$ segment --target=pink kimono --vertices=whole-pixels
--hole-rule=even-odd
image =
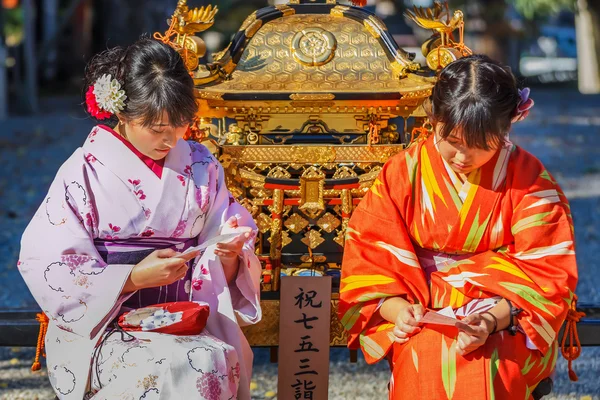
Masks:
[[[135,263],[110,260],[127,260],[127,255],[169,246],[180,250],[218,235],[228,218],[234,215],[242,216],[240,225],[256,228],[250,214],[233,199],[226,186],[222,167],[204,146],[180,140],[167,156],[161,178],[106,128],[95,127],[83,145],[61,167],[45,199],[23,235],[19,269],[35,299],[50,319],[46,340],[48,375],[58,397],[62,399],[130,399],[159,399],[184,398],[207,399],[251,399],[249,390],[252,364],[252,352],[239,326],[260,321],[259,284],[261,268],[251,239],[245,245],[235,282],[228,285],[219,259],[211,246],[196,259],[185,280],[150,292],[155,303],[176,299],[206,302],[210,305],[210,314],[205,331],[199,336],[176,336],[145,332],[136,333],[131,341],[118,333],[107,336],[107,327],[119,313],[123,304],[141,302],[141,292],[121,296],[121,291]]]

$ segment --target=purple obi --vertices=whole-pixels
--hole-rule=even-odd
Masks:
[[[183,252],[188,248],[197,245],[197,237],[185,239],[169,238],[134,238],[122,240],[112,240],[108,241],[100,240],[95,240],[95,247],[101,256],[107,264],[137,264],[154,251],[161,249],[171,248],[179,252]],[[193,259],[189,265],[190,267],[187,272],[185,277],[169,285],[139,290],[123,303],[123,307],[132,308],[138,308],[160,303],[180,301],[190,301],[190,291]]]

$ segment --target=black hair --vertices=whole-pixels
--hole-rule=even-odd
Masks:
[[[439,135],[445,139],[457,128],[460,132],[468,147],[488,150],[503,143],[511,125],[511,121],[520,100],[516,80],[510,69],[484,55],[472,55],[457,60],[449,64],[441,71],[438,79],[433,89],[428,112],[431,122],[443,124]]]
[[[179,53],[167,44],[147,37],[143,37],[126,48],[116,47],[107,50],[93,57],[86,66],[84,94],[103,74],[109,74],[118,80],[127,97],[125,101],[125,107],[120,113],[126,120],[140,120],[142,125],[147,127],[161,120],[166,110],[169,120],[169,126],[183,126],[190,123],[196,114],[197,106],[194,95],[194,83]],[[118,120],[114,114],[109,121],[114,126]]]

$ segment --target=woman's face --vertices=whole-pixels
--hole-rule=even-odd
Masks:
[[[143,126],[140,121],[123,121],[123,128],[119,127],[119,133],[123,135],[138,151],[154,160],[160,160],[166,157],[168,153],[176,144],[179,139],[182,139],[187,130],[187,126],[176,127],[170,126],[167,113],[165,112],[161,120],[148,127]]]
[[[441,129],[441,124],[437,124],[435,131],[435,139],[440,153],[443,159],[449,164],[453,171],[463,174],[467,174],[479,168],[488,162],[495,154],[497,150],[497,146],[491,145],[489,150],[474,148],[469,148],[461,137],[460,133],[452,132],[446,139],[442,139],[440,135]]]

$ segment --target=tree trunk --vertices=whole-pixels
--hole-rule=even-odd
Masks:
[[[76,56],[70,64],[74,71],[80,71],[84,69],[86,62],[92,55],[92,19],[93,17],[92,0],[80,0],[73,18],[71,19],[73,39],[71,43],[71,47],[73,52]]]
[[[8,115],[8,104],[7,100],[8,96],[8,84],[6,66],[7,48],[5,43],[4,26],[4,10],[0,5],[0,121],[5,120]]]
[[[588,94],[600,94],[600,2],[596,0],[577,0],[577,5],[578,11],[576,17],[577,43],[579,82],[579,89],[581,93]]]
[[[38,109],[37,65],[36,58],[36,46],[35,21],[37,9],[35,8],[33,0],[23,0],[22,5],[24,9],[24,51],[25,71],[24,94],[24,103],[29,113],[37,113]]]
[[[43,37],[47,40],[54,37],[57,33],[58,29],[58,0],[46,0],[42,3],[43,11]],[[57,51],[57,42],[55,41],[50,44],[51,46],[47,53],[46,58],[44,61],[43,76],[46,81],[51,81],[56,77],[58,56]]]

